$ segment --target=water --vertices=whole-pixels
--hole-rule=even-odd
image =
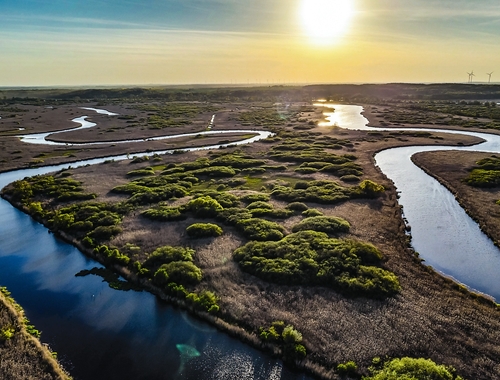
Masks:
[[[500,136],[475,132],[409,128],[372,128],[367,126],[368,120],[361,115],[362,107],[345,105],[327,105],[335,108],[335,112],[329,115],[329,119],[323,126],[337,125],[343,128],[352,129],[389,131],[400,130],[414,130],[463,134],[482,138],[485,142],[471,147],[430,146],[406,147],[387,149],[375,155],[375,161],[385,175],[393,181],[400,195],[399,203],[403,206],[405,216],[411,226],[412,245],[428,265],[466,285],[471,288],[500,300],[500,286],[497,277],[500,272],[500,251],[472,219],[468,216],[449,191],[437,181],[412,163],[411,156],[419,152],[443,150],[457,150],[478,151],[496,153],[500,152]]]
[[[0,282],[2,286],[7,286],[16,300],[24,307],[28,317],[42,333],[42,341],[48,343],[75,379],[109,380],[116,379],[235,379],[309,379],[305,375],[293,373],[284,367],[281,361],[272,358],[162,302],[147,292],[123,292],[112,289],[97,276],[74,277],[79,271],[102,266],[85,257],[75,248],[57,239],[44,227],[10,205],[7,201],[0,199]],[[0,173],[0,189],[15,180],[64,168],[70,166],[75,167],[102,162],[106,159],[93,159],[70,164]],[[237,143],[249,143],[269,134],[257,131],[257,136]],[[114,159],[127,159],[125,154]],[[221,145],[215,145],[204,149],[214,149]],[[168,152],[149,152],[149,155]]]
[[[290,373],[279,360],[272,359],[178,310],[159,301],[147,292],[122,292],[111,289],[96,276],[74,277],[81,270],[100,266],[84,256],[73,247],[57,240],[40,225],[2,199],[0,203],[0,282],[9,288],[18,302],[26,309],[28,317],[43,333],[42,340],[49,343],[76,379],[124,379],[128,378],[159,379],[305,379],[305,375]],[[483,138],[486,142],[472,147],[411,147],[386,150],[376,155],[376,162],[387,176],[393,180],[400,193],[406,216],[412,227],[413,245],[428,264],[474,288],[498,298],[500,286],[496,284],[496,275],[500,269],[500,252],[465,213],[447,190],[412,164],[409,157],[417,151],[445,149],[477,150],[491,152],[500,152],[500,137],[481,133],[442,131],[449,133],[463,133]],[[336,110],[334,123],[344,128],[369,129],[359,106],[334,105]],[[57,170],[70,165],[59,165],[50,167],[17,171],[0,174],[0,187],[20,178]],[[72,163],[72,167],[103,162],[103,158]],[[125,154],[114,159],[127,159]]]

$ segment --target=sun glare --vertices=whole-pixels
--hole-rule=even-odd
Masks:
[[[337,42],[346,32],[350,24],[354,11],[353,0],[302,0],[299,12],[303,28],[308,36],[317,44],[331,44]]]

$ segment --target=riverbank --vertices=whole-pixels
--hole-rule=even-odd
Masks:
[[[491,157],[491,153],[473,152],[445,151],[433,152],[418,153],[412,157],[412,161],[423,170],[437,180],[451,192],[452,192],[457,200],[470,217],[478,223],[482,231],[492,239],[497,246],[500,244],[500,206],[496,203],[500,198],[500,191],[496,188],[480,188],[467,185],[463,180],[468,177],[471,170],[479,160]]]
[[[401,294],[384,299],[353,298],[345,296],[330,288],[276,285],[241,271],[232,259],[233,250],[246,242],[235,229],[227,228],[220,238],[190,244],[197,252],[195,260],[205,274],[203,285],[212,290],[220,297],[221,319],[205,313],[197,313],[200,317],[241,339],[257,346],[261,345],[257,335],[259,328],[278,320],[286,321],[301,331],[309,354],[304,366],[321,378],[338,378],[337,365],[352,360],[358,364],[360,374],[365,374],[374,357],[430,357],[436,362],[454,366],[465,377],[485,380],[498,375],[498,349],[499,331],[498,312],[490,301],[473,294],[421,264],[409,247],[394,187],[373,163],[373,153],[391,146],[441,144],[464,145],[478,140],[472,137],[406,133],[345,131],[338,128],[305,127],[313,134],[296,135],[295,124],[285,127],[297,143],[326,144],[317,137],[328,137],[328,153],[357,155],[356,163],[363,168],[363,177],[384,185],[386,192],[378,199],[358,199],[333,205],[308,204],[325,215],[342,217],[351,223],[351,231],[346,237],[371,242],[381,250],[384,256],[384,266],[398,276],[402,286]],[[98,201],[125,199],[123,195],[109,194],[109,189],[129,181],[128,173],[133,170],[146,170],[151,166],[180,165],[184,162],[206,157],[211,151],[162,157],[162,162],[148,163],[112,162],[99,166],[71,170],[71,177],[82,181],[86,191],[96,193]],[[110,243],[124,245],[127,241],[139,245],[148,253],[153,249],[151,241],[186,243],[185,223],[157,226],[134,215],[125,217],[123,224],[124,236]],[[287,162],[290,169],[285,175],[272,172],[267,175],[269,180],[283,181],[332,179],[331,175],[321,172],[305,175],[295,172],[296,164]],[[257,143],[241,149],[245,155],[265,155],[278,141],[272,144]],[[299,216],[282,223],[288,232],[299,220]],[[134,281],[133,274],[125,268],[113,267],[125,277]],[[254,179],[253,191],[260,192],[265,183]],[[273,200],[274,208],[285,208],[286,202]],[[273,168],[284,165],[280,162],[273,162]],[[64,236],[67,240],[77,244],[71,236]],[[172,301],[165,293],[162,298]]]
[[[494,342],[500,338],[496,333],[485,333],[493,326],[500,327],[495,309],[489,301],[475,296],[422,265],[408,246],[395,189],[372,163],[372,153],[385,143],[384,136],[373,135],[367,142],[365,133],[334,130],[327,132],[341,135],[352,140],[367,177],[384,184],[386,191],[381,199],[346,202],[332,206],[314,204],[322,213],[346,218],[352,224],[351,237],[372,242],[382,250],[386,259],[385,266],[397,274],[402,286],[401,295],[381,301],[362,298],[348,298],[330,289],[275,285],[241,272],[230,259],[232,255],[232,246],[227,244],[227,240],[238,241],[237,235],[230,234],[215,241],[211,249],[198,249],[197,262],[208,276],[206,285],[220,296],[220,305],[230,323],[202,313],[201,317],[248,342],[258,342],[256,334],[260,326],[268,326],[275,320],[283,320],[293,325],[302,332],[309,356],[304,366],[321,378],[337,378],[336,365],[353,359],[364,374],[373,357],[397,356],[430,357],[435,361],[456,367],[460,373],[470,378],[489,379],[498,364],[492,359],[498,352]],[[125,161],[101,165],[98,171],[91,167],[72,170],[72,177],[83,182],[87,191],[96,192],[99,199],[107,199],[109,189],[122,182],[129,170],[144,167],[149,163],[135,164]],[[133,224],[134,218],[124,220],[125,232],[141,231],[141,239],[146,242],[159,233],[152,228],[146,235],[144,228],[149,223]],[[164,157],[168,163],[184,162],[205,156],[203,152]],[[246,149],[247,153],[269,150],[269,144],[256,143]],[[213,258],[215,245],[218,258],[227,260],[214,262]],[[403,143],[409,144],[419,138],[413,138]],[[481,367],[471,364],[476,361],[481,362]],[[132,279],[130,272],[121,273]],[[420,137],[421,144],[429,139]],[[464,336],[464,331],[473,332]],[[127,240],[137,243],[133,238]]]
[[[52,352],[36,338],[27,331],[24,312],[20,306],[11,298],[6,288],[4,288],[0,293],[0,378],[7,380],[35,379],[44,380],[67,380],[71,378],[62,368],[55,358],[56,353]]]

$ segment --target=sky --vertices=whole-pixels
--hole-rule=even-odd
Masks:
[[[500,82],[500,1],[494,0],[206,0],[0,0],[0,86],[160,85],[177,84],[266,84],[307,83],[468,82],[468,72],[474,70],[474,82],[488,82],[488,73],[493,72],[491,80]]]

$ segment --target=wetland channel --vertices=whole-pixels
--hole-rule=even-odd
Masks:
[[[43,332],[43,341],[48,342],[53,350],[59,352],[59,359],[75,379],[119,379],[130,378],[153,379],[223,379],[309,379],[304,375],[291,372],[279,361],[262,353],[171,306],[160,301],[148,292],[120,291],[112,289],[97,276],[75,277],[76,272],[102,266],[83,255],[74,247],[57,239],[43,226],[12,206],[5,199],[0,199],[0,276],[3,286],[7,286],[17,301],[25,308],[27,315],[37,328]],[[451,193],[411,162],[410,156],[421,151],[458,149],[500,153],[500,136],[470,132],[429,129],[434,132],[459,133],[474,135],[486,141],[472,147],[458,147],[435,146],[393,148],[378,153],[375,158],[377,165],[395,184],[400,194],[405,216],[412,228],[412,244],[427,264],[474,289],[500,300],[500,285],[495,279],[500,270],[500,252],[458,204]],[[398,130],[391,128],[369,128],[360,106],[326,105],[336,109],[325,126],[337,124],[344,128],[378,130]],[[96,164],[110,159],[123,160],[127,155],[81,161],[76,163],[13,171],[0,174],[0,189],[17,179],[71,167]],[[269,134],[251,131],[259,136],[238,143],[250,143]],[[83,116],[78,118],[83,127],[90,127]],[[35,141],[41,143],[49,133]],[[148,152],[148,156],[167,152]],[[219,146],[204,147],[213,150]]]

